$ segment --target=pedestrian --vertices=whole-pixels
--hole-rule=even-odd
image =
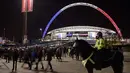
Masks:
[[[26,49],[24,53],[24,62],[21,67],[24,67],[24,63],[25,65],[27,63],[29,67],[30,71],[31,70],[30,57],[30,50],[28,49]]]
[[[12,72],[15,71],[16,73],[17,69],[17,64],[18,56],[19,56],[17,48],[14,48],[13,51],[13,65]]]
[[[46,71],[50,65],[50,69],[53,73],[53,71],[51,63],[53,54],[52,49],[48,48],[47,49],[47,58],[48,64],[45,70]]]
[[[37,52],[37,56],[36,67],[35,69],[38,70],[38,65],[40,61],[42,68],[40,69],[44,69],[43,63],[42,62],[42,58],[43,54],[42,49],[43,48],[39,47]]]

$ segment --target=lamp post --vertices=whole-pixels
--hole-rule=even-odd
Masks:
[[[28,40],[27,36],[28,38],[27,33],[27,10],[24,14],[24,20],[25,18],[24,25],[24,33],[23,40],[23,44],[27,44]]]
[[[5,27],[4,30],[3,38],[5,41],[6,36],[5,38]]]
[[[42,28],[40,28],[41,38],[42,36]]]
[[[27,5],[28,1],[26,0],[25,1],[24,5],[25,3],[25,8],[22,9],[26,9],[22,12],[24,12],[24,28],[23,32],[24,30],[23,35],[23,44],[27,44],[28,40],[27,32],[27,28],[28,20],[27,22],[28,18],[28,3]]]

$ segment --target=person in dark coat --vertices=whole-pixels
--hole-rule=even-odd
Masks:
[[[15,69],[15,73],[17,70],[17,62],[19,54],[18,55],[18,51],[15,47],[13,50],[13,64],[12,73]]]
[[[11,59],[11,54],[12,56],[11,52],[11,48],[7,48],[9,49],[6,49],[6,53],[5,54],[6,58],[6,62],[9,63]]]
[[[50,65],[50,70],[53,71],[51,63],[52,58],[53,54],[53,53],[52,49],[48,48],[47,47],[47,52],[46,56],[47,54],[47,58],[48,64],[46,69],[44,70],[46,71]]]
[[[43,60],[46,60],[46,48],[44,47],[42,51],[43,55]]]
[[[19,62],[22,62],[22,59],[24,52],[21,48],[19,51]]]
[[[4,57],[6,60],[7,63],[8,59],[8,48],[5,48],[4,53]]]
[[[58,47],[56,51],[56,56],[59,62],[60,61],[61,63],[62,59],[61,57],[62,55],[62,47]]]
[[[30,51],[29,49],[26,49],[24,53],[24,62],[21,67],[24,67],[24,63],[25,65],[27,63],[29,67],[30,71],[31,69],[30,59],[30,57],[31,59],[30,54],[31,56]]]
[[[39,62],[41,63],[42,67],[41,69],[45,69],[44,68],[42,61],[42,58],[43,54],[42,49],[43,48],[39,47],[37,53],[37,57],[36,68],[34,69],[38,70],[38,66]]]

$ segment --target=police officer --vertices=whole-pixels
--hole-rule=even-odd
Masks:
[[[96,50],[96,54],[97,68],[99,70],[101,70],[102,67],[101,66],[102,58],[103,54],[102,56],[102,51],[105,47],[105,40],[103,38],[102,32],[98,32],[96,38],[96,42],[94,47]]]
[[[96,38],[96,43],[94,47],[95,48],[99,51],[104,48],[105,48],[105,40],[103,38],[102,32],[98,32]]]

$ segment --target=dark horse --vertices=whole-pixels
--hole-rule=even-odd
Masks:
[[[96,49],[92,47],[87,41],[83,40],[76,40],[75,43],[75,45],[73,49],[71,50],[74,51],[75,51],[80,54],[83,60],[83,61],[87,59],[88,59],[86,63],[84,65],[86,68],[88,72],[89,73],[93,73],[93,69],[96,68],[94,69],[98,69],[96,65],[97,65],[96,62],[96,60],[99,58],[96,58],[96,52],[98,52],[94,50]],[[104,49],[103,52],[103,58],[101,63],[101,67],[104,68],[111,66],[114,72],[115,73],[123,73],[123,62],[124,58],[123,54],[120,50],[116,48],[116,50],[114,49],[115,50],[111,49]]]

